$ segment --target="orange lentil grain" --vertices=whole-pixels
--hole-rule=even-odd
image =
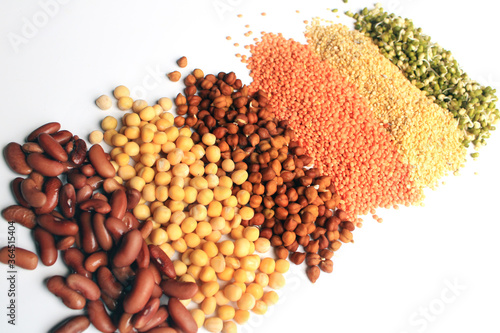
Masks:
[[[253,79],[250,89],[254,91],[261,89],[270,93],[270,103],[276,111],[277,119],[287,119],[307,153],[314,158],[315,165],[325,174],[331,176],[337,190],[343,201],[341,208],[347,211],[351,217],[367,214],[374,209],[381,207],[388,207],[398,204],[410,205],[420,201],[421,193],[411,178],[412,167],[402,162],[401,157],[390,136],[374,117],[367,105],[366,100],[359,95],[353,85],[345,80],[332,66],[322,61],[308,46],[292,40],[287,40],[280,34],[265,34],[261,41],[250,47],[251,55],[247,63]]]

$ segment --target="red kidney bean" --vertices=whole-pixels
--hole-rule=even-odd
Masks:
[[[145,240],[143,238],[141,249],[136,259],[137,266],[140,268],[148,268],[150,263],[150,256],[148,246]]]
[[[115,311],[118,306],[118,300],[112,298],[105,294],[101,294],[101,299],[109,311]]]
[[[139,230],[134,229],[127,232],[122,238],[121,243],[118,249],[113,258],[113,262],[114,266],[118,267],[122,267],[131,265],[136,259],[142,247],[143,238]]]
[[[140,192],[136,189],[130,188],[126,190],[127,202],[127,209],[131,210],[135,208],[139,202],[142,196],[141,192]]]
[[[36,226],[36,217],[35,213],[31,210],[25,207],[18,205],[12,205],[2,210],[2,215],[4,219],[10,222],[15,222],[27,228],[31,229]]]
[[[79,249],[75,248],[70,248],[63,252],[63,259],[67,266],[68,266],[75,272],[86,277],[91,278],[93,274],[87,270],[84,266],[85,257],[83,253]]]
[[[41,147],[47,155],[60,162],[64,162],[68,161],[68,155],[64,149],[59,142],[55,140],[52,136],[46,133],[41,133],[38,137],[38,142]]]
[[[70,161],[76,165],[81,165],[85,160],[87,156],[87,146],[84,140],[80,139],[76,139],[74,143],[71,151],[69,155]]]
[[[63,251],[68,249],[75,244],[75,237],[73,236],[68,236],[61,238],[56,244],[56,249],[59,250]]]
[[[69,275],[66,279],[66,283],[68,287],[78,292],[84,296],[88,300],[95,300],[100,299],[101,291],[96,283],[91,279],[86,277],[79,274],[74,273]]]
[[[40,227],[36,227],[34,230],[34,240],[38,243],[40,259],[44,265],[49,266],[53,265],[56,261],[58,256],[58,252],[56,248],[54,236],[52,234]]]
[[[162,279],[162,278],[161,274],[159,270],[155,264],[150,262],[150,264],[148,267],[148,269],[152,271],[153,274],[155,279],[155,283],[159,285],[161,283]]]
[[[132,323],[132,314],[127,313],[123,312],[125,313],[122,313],[118,322],[118,331],[121,333],[131,333],[136,332]]]
[[[179,300],[173,297],[169,299],[168,306],[168,312],[175,323],[183,332],[188,333],[197,333],[198,327],[194,319],[191,314]]]
[[[27,177],[31,179],[35,182],[37,189],[41,190],[43,189],[43,185],[45,181],[45,177],[41,174],[38,172],[34,171]]]
[[[92,226],[93,232],[97,241],[99,245],[104,251],[110,251],[113,245],[113,239],[108,231],[105,226],[105,221],[106,219],[104,215],[99,213],[95,213],[92,219]]]
[[[57,132],[50,135],[61,145],[64,145],[68,143],[73,137],[73,134],[70,132],[66,130],[61,130]]]
[[[83,309],[86,303],[86,299],[80,294],[74,290],[68,287],[63,277],[58,275],[55,275],[48,279],[47,283],[47,287],[49,291],[58,297],[62,299],[63,303],[68,307],[72,309]]]
[[[144,221],[140,227],[140,229],[143,239],[147,239],[151,233],[153,229],[153,224],[152,220],[146,220],[145,223]]]
[[[90,187],[94,190],[96,190],[102,186],[104,180],[99,176],[98,175],[94,175],[87,179],[86,184],[92,186]]]
[[[92,199],[102,200],[103,201],[108,202],[108,199],[105,194],[98,192],[94,192],[92,195]]]
[[[121,189],[125,190],[125,187],[117,182],[116,179],[112,178],[108,178],[104,180],[103,184],[103,188],[106,193],[111,193],[117,189]]]
[[[45,214],[37,216],[37,220],[38,224],[48,231],[54,235],[63,236],[73,236],[77,234],[79,229],[77,223],[67,220],[62,220],[53,216],[52,214]]]
[[[105,294],[114,299],[118,299],[121,295],[123,290],[123,286],[116,280],[112,272],[105,266],[101,266],[97,271],[96,276],[96,280],[103,294]]]
[[[15,172],[20,174],[27,175],[31,173],[33,169],[27,162],[27,158],[20,145],[14,142],[10,142],[4,149],[4,156],[7,163],[10,168]]]
[[[21,147],[24,152],[27,153],[32,153],[34,152],[43,153],[44,151],[40,146],[38,143],[32,142],[27,142],[29,143],[24,143]]]
[[[140,332],[145,332],[157,326],[166,321],[169,315],[166,306],[162,306],[161,305],[154,315],[151,320],[142,327],[137,330]]]
[[[189,299],[193,297],[198,291],[198,287],[196,283],[192,282],[182,282],[175,279],[167,279],[161,281],[160,286],[166,296],[173,297],[180,299]]]
[[[64,172],[64,168],[63,164],[58,161],[53,160],[48,158],[40,153],[32,153],[27,156],[27,161],[30,166],[41,174],[45,176],[56,177],[60,175]]]
[[[68,319],[61,323],[59,326],[50,332],[54,333],[81,333],[85,331],[90,325],[90,322],[87,316],[83,315],[79,315],[79,316],[72,317]]]
[[[112,193],[110,200],[111,209],[110,216],[120,219],[123,219],[126,211],[127,211],[127,196],[124,190],[118,189]]]
[[[139,329],[145,326],[153,317],[156,313],[158,309],[160,306],[160,298],[151,298],[146,304],[143,309],[138,312],[139,313],[134,314],[132,320],[133,326],[137,329]]]
[[[111,235],[116,243],[118,243],[121,239],[124,234],[129,231],[129,229],[126,224],[122,221],[113,217],[108,217],[105,221],[105,226],[108,231]]]
[[[150,298],[155,284],[153,274],[147,269],[138,269],[135,278],[133,282],[132,288],[125,296],[123,303],[123,308],[125,312],[129,313],[134,314],[142,310]]]
[[[157,328],[153,328],[147,331],[147,333],[179,333],[179,331],[174,328],[168,327],[155,327]]]
[[[44,193],[46,197],[46,203],[41,207],[35,209],[35,213],[38,215],[51,213],[58,205],[59,197],[60,190],[62,186],[62,183],[60,179],[56,177],[54,177],[47,180],[44,185]]]
[[[81,173],[87,177],[91,177],[95,175],[97,173],[91,164],[84,164],[86,165],[82,165],[79,170],[80,170]]]
[[[130,282],[135,275],[136,274],[134,270],[129,266],[124,266],[126,267],[113,267],[112,270],[113,274],[115,277],[122,285],[127,286],[131,283]]]
[[[11,183],[11,189],[16,201],[20,205],[24,207],[29,208],[30,206],[22,196],[20,185],[24,178],[20,177],[16,177]]]
[[[30,178],[25,178],[21,183],[21,192],[23,197],[28,204],[32,207],[36,208],[41,207],[46,203],[47,199],[46,195],[38,188],[34,180]]]
[[[168,277],[174,279],[176,278],[175,270],[172,262],[168,256],[161,248],[151,243],[148,247],[150,251],[150,256],[158,266],[159,270],[164,273]]]
[[[91,186],[86,184],[76,192],[76,203],[81,203],[91,199],[93,192]]]
[[[97,329],[102,332],[109,333],[115,332],[117,328],[113,323],[105,308],[103,303],[99,300],[94,301],[89,301],[87,307],[88,314],[90,321],[95,327]]]
[[[76,209],[76,194],[75,189],[73,185],[69,183],[63,185],[60,191],[59,206],[64,217],[70,219],[74,217]]]
[[[55,133],[60,130],[61,126],[58,122],[51,122],[43,125],[39,127],[29,134],[27,138],[27,141],[35,141],[40,134],[43,133],[51,134]]]
[[[163,292],[160,286],[156,284],[155,283],[152,294],[151,295],[152,298],[160,298],[163,294]]]
[[[93,253],[99,249],[99,245],[92,228],[92,213],[85,211],[80,214],[80,232],[81,246],[84,251],[89,254]]]
[[[108,263],[108,257],[107,253],[103,251],[98,251],[100,252],[95,252],[85,259],[84,266],[86,270],[92,273],[96,271],[99,267],[106,266]]]
[[[81,202],[79,208],[86,211],[94,210],[94,211],[102,214],[106,214],[110,212],[111,210],[111,206],[106,202],[102,200],[96,199],[88,199],[88,200]]]
[[[140,224],[136,217],[130,212],[128,211],[126,212],[125,213],[124,217],[122,220],[126,225],[128,229],[128,230],[135,229],[139,228]]]
[[[81,173],[77,170],[72,170],[67,173],[67,177],[68,183],[72,184],[77,191],[86,185],[87,177]]]
[[[90,161],[92,165],[100,176],[104,178],[111,178],[115,176],[115,170],[112,164],[107,158],[105,153],[102,147],[98,144],[94,144],[88,151],[88,156]]]
[[[0,262],[7,264],[11,264],[12,262],[18,267],[23,268],[29,270],[33,270],[37,267],[38,263],[38,256],[34,253],[28,250],[18,247],[12,247],[6,246],[0,249]]]

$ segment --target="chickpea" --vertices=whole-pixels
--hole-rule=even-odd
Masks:
[[[148,104],[145,100],[139,99],[138,99],[134,101],[132,108],[133,112],[138,113],[143,109],[148,106]]]
[[[270,248],[270,242],[268,239],[261,237],[254,242],[255,248],[256,251],[260,253],[266,253]]]
[[[113,94],[116,99],[120,99],[122,97],[128,97],[130,96],[130,92],[128,88],[126,86],[122,85],[121,85],[119,86],[118,86],[114,89]]]
[[[112,102],[109,96],[105,95],[102,95],[98,98],[97,99],[95,103],[101,110],[107,110],[111,108],[112,104]]]
[[[201,304],[201,308],[203,312],[207,315],[210,315],[214,313],[216,309],[216,305],[217,306],[215,297],[206,297]]]
[[[216,138],[214,134],[210,133],[207,133],[202,136],[202,141],[205,145],[210,146],[214,145],[216,141]]]
[[[237,333],[237,326],[235,322],[231,321],[225,321],[223,324],[223,326],[222,333]]]
[[[243,237],[247,239],[251,242],[254,242],[259,238],[260,232],[258,228],[253,226],[247,226],[243,231]]]
[[[250,315],[250,313],[248,310],[244,310],[238,309],[235,312],[234,321],[239,324],[242,325],[246,323],[249,319]]]
[[[276,271],[269,275],[269,286],[273,289],[281,289],[285,284],[285,279],[281,273]]]
[[[184,193],[185,197],[184,198],[184,202],[186,202],[188,204],[194,203],[196,200],[198,192],[197,191],[194,187],[188,186],[187,185],[184,189]]]
[[[212,231],[211,224],[205,221],[199,221],[196,227],[196,232],[200,238],[203,238],[209,235]]]
[[[118,108],[123,111],[125,111],[131,109],[133,104],[133,99],[129,97],[122,97],[118,99]]]
[[[221,156],[221,153],[219,147],[215,146],[211,146],[207,147],[205,155],[206,155],[208,161],[211,162],[215,163],[219,161]]]
[[[204,325],[205,329],[210,332],[217,333],[222,331],[223,327],[224,324],[222,319],[217,317],[210,317],[205,320]]]
[[[246,256],[249,254],[250,246],[250,242],[245,238],[240,238],[235,241],[234,255],[237,257],[241,258]]]
[[[205,297],[212,297],[218,293],[220,287],[218,282],[216,281],[207,281],[209,282],[204,282],[200,287],[200,291],[202,292]]]
[[[217,313],[218,317],[225,321],[233,319],[235,314],[235,310],[232,306],[228,305],[224,305],[222,306],[221,306],[217,309]]]
[[[243,292],[241,288],[237,285],[233,283],[232,284],[228,284],[224,289],[224,296],[231,301],[236,302],[242,297]]]
[[[237,185],[242,185],[248,178],[248,172],[245,170],[235,170],[231,175],[231,180]]]
[[[223,208],[221,203],[218,201],[213,201],[209,203],[207,214],[210,217],[216,217],[221,216]]]
[[[235,162],[230,159],[226,159],[222,162],[221,166],[224,171],[228,172],[232,172],[235,168]]]
[[[203,326],[205,319],[205,313],[200,309],[195,308],[194,310],[193,308],[190,312],[198,327],[199,328],[201,328]]]
[[[210,163],[205,166],[205,174],[209,174],[216,175],[218,170],[218,166],[214,163]]]
[[[237,301],[237,305],[239,309],[244,310],[250,310],[254,308],[256,302],[255,297],[251,294],[246,292],[242,294],[241,298]]]
[[[279,259],[277,260],[276,261],[276,271],[283,274],[289,271],[290,265],[289,261],[284,259]]]
[[[168,241],[168,237],[167,233],[164,229],[160,228],[157,228],[152,231],[149,237],[150,240],[152,244],[156,245],[160,245],[167,242]]]

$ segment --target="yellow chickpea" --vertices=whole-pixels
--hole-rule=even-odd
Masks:
[[[106,131],[109,130],[115,130],[117,127],[118,123],[117,119],[111,116],[106,116],[101,122],[101,126],[102,130]]]
[[[197,226],[197,222],[194,218],[190,217],[186,217],[182,222],[181,224],[181,228],[184,233],[190,233],[194,232]]]
[[[131,109],[133,104],[133,99],[129,97],[122,97],[118,99],[118,108],[123,111],[125,111]]]
[[[216,309],[216,305],[217,306],[215,297],[206,297],[201,304],[201,308],[203,312],[207,315],[210,315],[214,313]]]
[[[170,209],[162,205],[163,206],[161,206],[154,210],[153,216],[153,220],[157,222],[158,223],[163,224],[168,223],[171,217],[171,213]]]
[[[255,248],[256,251],[260,253],[266,253],[270,248],[270,242],[268,239],[261,237],[254,242]]]
[[[247,271],[255,271],[259,268],[261,261],[260,257],[257,255],[248,255],[244,257],[240,258],[241,268]]]
[[[210,163],[205,166],[205,174],[209,174],[216,175],[218,170],[218,166],[214,163]]]
[[[219,147],[215,146],[211,146],[207,147],[205,155],[206,155],[208,161],[211,162],[215,163],[219,161],[221,156],[221,153]]]
[[[233,277],[234,271],[234,269],[226,266],[226,267],[222,272],[218,273],[217,274],[218,279],[219,279],[222,281],[231,281]]]
[[[258,228],[254,226],[247,226],[249,227],[245,227],[243,231],[243,237],[247,239],[251,242],[254,242],[259,238],[260,232]]]
[[[235,310],[232,306],[228,305],[222,305],[224,306],[220,306],[217,310],[217,313],[218,317],[225,321],[233,319],[235,314]]]
[[[242,325],[246,323],[249,319],[250,317],[250,313],[248,310],[244,310],[238,309],[235,312],[234,321],[238,324]]]
[[[237,302],[237,305],[239,309],[244,310],[250,310],[254,308],[256,302],[255,298],[252,294],[245,292]]]
[[[174,142],[167,142],[162,145],[161,146],[161,151],[166,154],[170,153],[171,152],[175,149],[176,149],[176,146]]]
[[[207,297],[212,297],[216,295],[219,291],[219,289],[220,287],[218,282],[216,281],[209,281],[201,284],[200,289],[204,296]]]
[[[190,312],[198,327],[199,328],[203,327],[203,326],[205,319],[205,313],[200,309],[195,308],[197,309],[192,309]]]
[[[201,160],[205,154],[206,153],[204,148],[201,145],[197,144],[193,146],[190,151],[195,154],[197,160]]]
[[[174,260],[173,262],[174,268],[175,271],[177,276],[181,276],[187,272],[187,265],[185,265],[182,261],[178,260]]]
[[[143,109],[148,106],[148,104],[145,100],[139,99],[138,99],[134,101],[132,108],[133,112],[137,113]]]
[[[264,287],[268,286],[269,282],[269,276],[265,273],[261,272],[257,272],[255,276],[255,283],[257,283],[263,287]]]
[[[223,324],[222,333],[237,333],[238,328],[237,327],[236,323],[232,321],[225,321]]]
[[[196,200],[198,192],[196,189],[190,186],[186,186],[184,189],[184,195],[185,193],[184,201],[189,204],[194,203]]]
[[[207,212],[207,215],[210,217],[217,217],[221,216],[223,208],[221,203],[218,201],[211,201],[209,204]]]
[[[233,283],[232,284],[228,284],[224,289],[224,296],[231,301],[236,302],[242,297],[243,292],[241,288],[237,285]]]
[[[190,215],[197,221],[203,221],[207,216],[207,209],[205,206],[198,204],[197,204],[190,209]],[[210,226],[210,225],[208,222],[207,224]],[[200,237],[202,237],[201,234]]]

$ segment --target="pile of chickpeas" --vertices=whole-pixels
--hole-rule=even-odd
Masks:
[[[285,259],[275,259],[264,256],[270,249],[271,245],[269,240],[260,236],[259,228],[241,222],[251,220],[254,216],[254,209],[248,206],[251,194],[243,189],[233,192],[233,185],[241,185],[248,179],[248,171],[241,169],[230,159],[221,160],[221,152],[212,133],[203,133],[200,143],[194,144],[190,127],[179,128],[175,123],[174,117],[169,111],[173,102],[167,98],[160,99],[157,104],[150,106],[143,100],[132,100],[129,90],[122,85],[113,90],[120,110],[129,111],[122,116],[120,125],[116,118],[108,116],[103,119],[101,125],[102,131],[93,131],[88,139],[92,143],[98,143],[102,139],[113,148],[110,152],[111,162],[116,169],[115,183],[138,190],[143,196],[132,212],[142,223],[142,231],[147,243],[159,246],[172,260],[179,281],[197,282],[199,290],[192,299],[181,301],[190,310],[199,328],[203,326],[210,332],[236,332],[238,324],[244,324],[249,318],[251,312],[262,315],[272,305],[278,301],[278,295],[274,290],[282,288],[285,284],[284,274],[288,271],[290,263]]]

